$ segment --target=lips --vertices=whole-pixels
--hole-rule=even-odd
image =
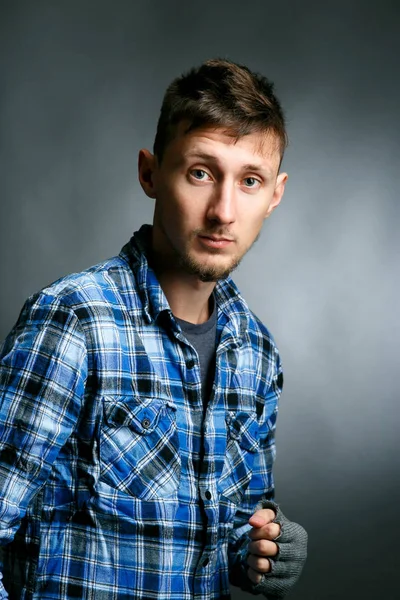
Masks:
[[[201,236],[212,240],[217,242],[220,241],[233,241],[233,239],[231,238],[223,237],[219,237],[211,235],[207,236]]]
[[[200,235],[199,238],[202,244],[210,248],[223,248],[227,247],[232,244],[234,240],[232,238],[213,236],[208,236]]]

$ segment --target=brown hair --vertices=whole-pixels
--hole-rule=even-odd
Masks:
[[[206,125],[213,125],[224,128],[228,133],[237,139],[252,132],[261,132],[272,133],[276,138],[281,160],[288,141],[285,125],[285,120],[281,105],[274,93],[274,84],[265,77],[244,66],[225,59],[211,59],[172,81],[165,93],[158,122],[153,151],[160,163],[166,147],[176,134],[177,127],[183,121],[189,121],[185,133]]]

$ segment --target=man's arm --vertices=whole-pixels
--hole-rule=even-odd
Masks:
[[[307,534],[301,526],[288,520],[274,501],[274,484],[272,470],[275,457],[275,433],[278,401],[282,390],[283,381],[279,357],[276,353],[276,369],[272,384],[266,395],[265,407],[270,416],[265,420],[260,432],[259,449],[254,458],[252,479],[242,498],[241,504],[237,510],[229,548],[230,580],[232,584],[248,592],[256,594],[263,593],[269,600],[283,598],[300,576],[307,554]]]
[[[17,322],[0,349],[0,542],[3,546],[11,541],[32,498],[46,480],[57,455],[71,433],[77,421],[86,378],[86,345],[76,316],[70,308],[60,302],[58,298],[43,293],[31,297],[25,304]],[[0,598],[6,598],[7,594],[0,582]]]

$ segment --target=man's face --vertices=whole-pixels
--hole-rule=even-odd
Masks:
[[[226,277],[237,265],[256,240],[260,232],[263,222],[280,202],[287,177],[285,173],[278,175],[280,156],[275,137],[262,133],[252,133],[241,138],[237,141],[222,130],[209,127],[198,128],[184,135],[182,126],[177,135],[166,148],[161,164],[147,151],[141,151],[139,158],[139,177],[145,192],[156,200],[153,229],[153,247],[155,252],[170,269],[194,276],[203,281],[214,281]]]

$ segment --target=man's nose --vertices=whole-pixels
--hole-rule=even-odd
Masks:
[[[207,213],[207,218],[211,221],[215,221],[222,224],[229,224],[235,221],[236,217],[236,196],[234,186],[234,184],[227,182],[223,182],[216,188],[212,197],[209,202]]]

